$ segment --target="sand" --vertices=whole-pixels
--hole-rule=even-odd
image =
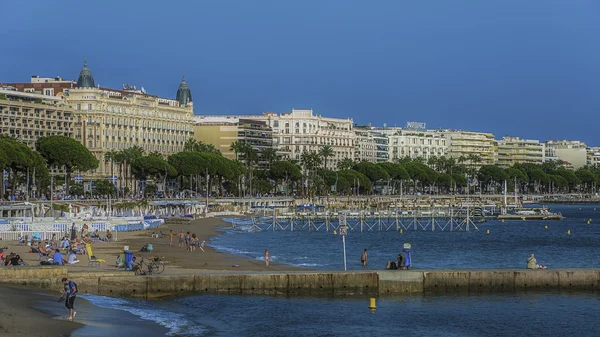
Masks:
[[[115,267],[115,260],[126,245],[135,252],[139,263],[140,255],[145,258],[160,257],[166,265],[166,269],[163,275],[204,273],[214,271],[295,271],[307,269],[270,262],[269,266],[265,265],[264,261],[250,260],[244,258],[215,251],[210,245],[211,238],[220,233],[219,227],[232,226],[219,218],[207,218],[194,220],[185,224],[168,224],[155,229],[133,232],[121,232],[116,234],[117,240],[112,242],[93,242],[92,247],[94,255],[98,258],[106,260],[100,267],[88,267],[87,255],[78,255],[80,263],[67,266],[69,273],[99,271],[110,271],[115,272],[124,270]],[[185,247],[178,247],[178,241],[177,234],[181,231],[195,233],[201,241],[206,240],[204,252],[197,248],[195,252],[187,252]],[[39,265],[39,254],[29,253],[30,248],[13,242],[0,242],[0,245],[8,246],[7,253],[14,252],[20,255],[27,265]],[[152,243],[154,250],[150,253],[140,253],[141,248],[148,243]],[[151,234],[155,231],[161,231],[167,235],[160,238],[152,238]],[[173,246],[169,245],[168,230],[173,230]]]
[[[2,305],[0,305],[0,336],[7,337],[13,336],[26,337],[40,337],[69,335],[73,331],[82,327],[83,324],[68,321],[60,319],[53,319],[54,316],[63,316],[68,315],[68,311],[63,306],[61,311],[54,315],[40,311],[34,308],[39,304],[40,296],[36,294],[30,289],[22,289],[5,286],[0,286],[0,296]],[[60,296],[57,294],[56,299]]]

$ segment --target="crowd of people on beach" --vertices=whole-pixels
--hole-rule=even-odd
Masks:
[[[78,231],[75,224],[73,223],[69,232],[64,236],[59,239],[53,234],[51,240],[42,240],[40,236],[32,235],[19,236],[17,239],[19,245],[30,247],[29,253],[38,254],[41,265],[58,265],[75,264],[80,262],[76,255],[87,255],[86,244],[92,244],[99,241],[107,242],[112,241],[112,234],[109,229],[102,235],[97,229],[92,233],[88,233],[88,224],[83,224],[80,230]],[[13,253],[5,255],[3,251],[5,249],[0,249],[0,266],[10,266],[27,265],[18,254]]]

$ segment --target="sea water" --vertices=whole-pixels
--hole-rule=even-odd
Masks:
[[[368,299],[346,298],[294,298],[253,296],[207,295],[178,298],[167,301],[150,301],[112,299],[99,296],[85,296],[95,304],[127,311],[168,328],[168,336],[487,336],[597,336],[600,331],[600,296],[592,294],[527,294],[467,296],[425,296],[385,297],[377,300],[377,309],[373,312],[367,308],[369,303]]]
[[[89,295],[84,296],[95,305],[129,312],[146,321],[155,323],[165,328],[170,336],[566,336],[600,336],[600,295],[592,293],[546,294],[527,293],[523,294],[461,296],[424,296],[384,297],[379,299],[374,313],[368,310],[368,298],[324,298],[302,297],[295,298],[255,296],[213,295],[190,296],[161,301],[118,299]],[[350,232],[346,238],[350,269],[361,269],[360,255],[365,247],[369,253],[369,269],[383,269],[387,260],[394,260],[404,242],[411,242],[413,249],[413,264],[415,268],[524,268],[528,254],[535,253],[539,263],[546,264],[549,268],[600,267],[600,206],[558,205],[552,208],[568,218],[561,221],[490,221],[469,232],[428,231]],[[329,232],[252,232],[250,224],[236,218],[236,229],[226,227],[224,233],[212,239],[208,244],[219,251],[261,260],[265,249],[269,248],[273,261],[316,269],[343,269],[343,256],[341,238]]]
[[[412,268],[426,269],[518,268],[524,268],[529,254],[534,253],[538,262],[551,268],[581,268],[600,267],[600,205],[553,205],[551,210],[563,213],[566,218],[559,221],[545,221],[535,220],[502,222],[497,220],[476,224],[478,231],[471,226],[470,231],[443,231],[437,226],[433,232],[429,226],[426,230],[403,230],[402,234],[398,230],[382,231],[350,231],[346,237],[347,267],[351,270],[361,269],[360,258],[364,248],[368,251],[368,269],[384,269],[388,260],[394,261],[402,249],[403,242],[412,243]],[[212,239],[208,244],[220,252],[243,256],[249,259],[264,260],[264,249],[269,249],[272,261],[311,269],[344,270],[342,237],[331,232],[322,231],[253,231],[251,220],[237,219],[224,219],[236,224],[235,228],[224,227],[225,233]],[[440,224],[444,225],[443,220],[439,220]]]

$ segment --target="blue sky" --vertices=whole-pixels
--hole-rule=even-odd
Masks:
[[[351,117],[359,124],[402,126],[408,121],[422,121],[432,128],[457,128],[494,133],[498,138],[509,135],[533,139],[577,139],[600,146],[597,129],[600,121],[600,1],[588,0],[471,1],[463,0],[411,1],[297,0],[127,1],[30,0],[26,1],[3,1],[0,62],[0,82],[28,81],[30,75],[53,76],[76,79],[85,55],[97,83],[103,86],[120,88],[123,83],[133,84],[159,96],[174,97],[183,73],[192,89],[196,114],[258,114],[264,111],[284,112],[293,109],[313,109],[319,114],[337,117]]]

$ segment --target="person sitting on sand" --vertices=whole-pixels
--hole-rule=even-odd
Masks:
[[[110,242],[112,239],[112,232],[111,234],[110,230],[107,229],[106,236],[106,238],[105,236],[107,242]]]
[[[71,252],[68,257],[68,259],[67,263],[70,264],[75,264],[80,262],[76,257],[76,255],[72,252]]]
[[[90,235],[86,236],[83,238],[83,242],[86,244],[92,244],[92,242],[93,242],[89,236]]]

